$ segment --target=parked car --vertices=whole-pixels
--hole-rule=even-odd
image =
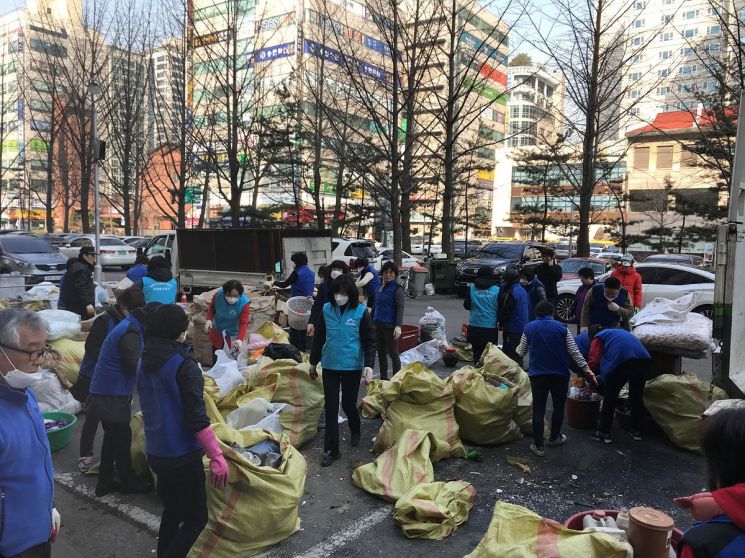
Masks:
[[[100,246],[98,250],[99,256],[99,261],[102,267],[118,266],[123,269],[127,269],[135,263],[137,252],[134,248],[128,245],[118,238],[111,236],[100,236]],[[80,249],[84,246],[91,246],[95,247],[95,235],[84,235],[75,238],[60,250],[69,258],[74,258],[78,256]]]
[[[576,243],[572,244],[571,255],[570,252],[570,247],[569,243],[558,243],[554,249],[555,255],[557,259],[562,259],[572,257],[576,255],[577,251],[576,247]]]
[[[149,239],[143,248],[143,254],[149,258],[157,255],[161,255],[165,257],[172,249],[176,236],[175,231],[169,231]]]
[[[10,235],[0,235],[0,265],[7,266],[12,271],[16,271],[25,276],[28,284],[35,284],[45,281],[58,283],[66,268],[67,257],[47,241],[35,236],[25,235]]]
[[[701,294],[698,306],[693,310],[711,318],[713,314],[713,308],[715,276],[711,271],[688,265],[661,263],[649,263],[645,262],[634,265],[642,277],[643,287],[643,306],[658,297],[674,299],[696,291]],[[575,293],[580,284],[579,279],[558,282],[558,292],[557,315],[563,322],[575,322]],[[601,282],[611,274],[607,273],[596,278]]]
[[[578,278],[578,271],[583,268],[587,267],[591,268],[596,276],[598,276],[612,270],[612,265],[611,261],[597,258],[569,258],[562,260],[559,264],[563,271],[562,280],[574,279]]]
[[[483,246],[483,242],[479,240],[468,240],[467,242],[464,240],[455,240],[453,247],[455,257],[462,258],[471,258],[475,256],[479,249]]]
[[[64,246],[68,243],[67,235],[63,234],[49,233],[44,234],[39,237],[47,241],[53,246],[57,248]]]
[[[708,267],[703,257],[694,255],[684,254],[652,254],[645,258],[644,263],[652,263],[656,262],[661,263],[681,264],[690,265],[698,267]]]
[[[401,267],[408,267],[423,266],[425,265],[423,261],[404,251],[402,251],[402,256]],[[381,265],[387,261],[393,260],[393,249],[383,246],[381,246],[377,249],[381,258]]]
[[[455,278],[456,293],[461,297],[465,296],[466,290],[475,279],[480,268],[489,267],[492,271],[494,279],[498,282],[502,280],[502,276],[507,267],[535,266],[541,263],[541,247],[532,243],[512,242],[499,242],[484,245],[474,257],[463,261],[457,264]]]
[[[0,235],[15,235],[28,236],[37,237],[39,236],[35,233],[28,231],[13,229],[0,229]]]
[[[375,269],[380,270],[382,263],[382,258],[378,253],[373,241],[364,239],[352,239],[344,237],[332,238],[332,260],[341,260],[347,263],[352,269],[356,269],[356,258],[367,258],[374,265]]]
[[[604,252],[615,252],[619,251],[617,246],[607,241],[601,242],[590,242],[590,253],[594,256],[599,253]]]
[[[431,243],[427,240],[420,239],[412,239],[411,253],[416,256],[430,256],[443,253],[441,244]]]
[[[622,258],[623,254],[619,252],[601,252],[594,255],[595,258],[602,259],[610,260],[614,265],[620,262],[621,258]]]

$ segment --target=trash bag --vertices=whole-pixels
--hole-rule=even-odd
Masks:
[[[203,374],[213,379],[217,385],[220,397],[224,397],[233,389],[244,382],[244,377],[239,371],[237,362],[232,358],[223,350],[216,350],[217,360],[214,366]]]
[[[418,430],[405,430],[401,436],[392,447],[383,452],[374,462],[363,465],[355,469],[352,474],[352,484],[370,493],[391,502],[395,502],[416,485],[434,481],[434,472],[430,454],[435,445],[434,437],[431,433]]]
[[[303,360],[302,355],[296,347],[288,343],[271,343],[264,348],[263,356],[264,356],[273,360],[288,359],[292,359],[299,363]]]
[[[270,340],[274,343],[282,343],[286,344],[289,343],[289,334],[278,325],[272,322],[266,322],[255,331],[260,335],[266,339]]]
[[[300,524],[298,508],[304,492],[307,464],[302,454],[293,447],[285,435],[258,430],[238,431],[221,424],[212,426],[228,464],[228,485],[221,489],[214,488],[209,481],[210,472],[208,459],[203,461],[207,478],[208,523],[189,552],[189,558],[222,558],[230,556],[242,557],[251,556],[271,545],[278,543],[299,530]],[[229,444],[235,444],[243,448],[249,448],[267,440],[277,442],[280,448],[281,460],[278,468],[256,465],[231,448]]]
[[[30,387],[36,398],[41,412],[58,411],[73,414],[77,414],[81,412],[82,408],[81,404],[63,387],[55,373],[48,370],[42,370],[42,377]]]
[[[471,367],[465,367],[451,374],[447,381],[453,386],[456,399],[455,416],[459,426],[461,438],[479,445],[494,445],[508,442],[523,438],[520,429],[513,420],[518,398],[518,389],[505,386],[506,390],[497,386],[506,385],[498,381],[490,381],[484,378],[482,369],[475,369]]]
[[[681,375],[664,374],[647,382],[644,391],[644,404],[652,417],[662,429],[673,444],[683,449],[693,452],[701,453],[698,436],[703,414],[713,401],[727,399],[725,392],[715,386],[710,400],[709,395],[710,384],[700,380],[695,374],[685,373]]]
[[[85,351],[85,342],[63,338],[49,343],[55,353],[55,360],[54,369],[62,373],[67,380],[70,386],[74,385],[78,380],[80,367]]]
[[[713,324],[712,320],[700,314],[691,312],[686,315],[685,321],[672,323],[645,323],[634,328],[633,333],[648,350],[658,349],[670,353],[676,353],[680,351],[693,352],[704,352],[710,350],[713,342],[712,335]]]
[[[626,558],[631,547],[626,543],[621,542],[606,533],[579,531],[566,528],[557,522],[540,516],[523,507],[497,500],[491,522],[486,533],[477,546],[466,558],[495,558],[499,557],[522,558],[548,557],[555,558]]]
[[[510,358],[495,345],[488,343],[483,354],[483,373],[485,378],[502,381],[506,380],[517,388],[518,398],[513,419],[519,427],[522,433],[527,435],[532,433],[532,390],[528,374],[515,362]]]
[[[421,363],[417,362],[403,367],[385,387],[380,394],[385,402],[383,413],[383,423],[377,436],[373,451],[380,453],[392,446],[408,428],[431,432],[435,439],[435,446],[432,453],[432,459],[436,461],[449,457],[465,457],[465,450],[459,437],[459,431],[454,412],[455,400],[452,386],[441,379]]]
[[[276,390],[277,377],[267,378],[267,384],[262,386],[256,386],[252,382],[245,380],[223,397],[220,397],[217,385],[213,379],[208,376],[204,376],[205,386],[204,391],[206,396],[209,396],[214,402],[219,413],[223,419],[231,412],[252,399],[262,398],[270,402]]]
[[[433,482],[421,484],[412,488],[408,493],[396,502],[396,512],[393,519],[401,526],[406,537],[430,540],[441,540],[455,532],[458,526],[467,520],[477,491],[470,483],[460,480],[448,482]]]
[[[273,321],[276,313],[276,298],[273,296],[254,296],[254,294],[248,294],[251,300],[250,307],[248,330],[249,334],[256,333],[265,323]]]
[[[408,364],[416,362],[422,363],[426,366],[433,366],[441,357],[441,341],[438,339],[432,339],[404,352],[400,354],[400,358],[402,367]]]
[[[370,419],[380,416],[384,408],[385,402],[382,397],[381,393],[389,380],[373,380],[367,387],[367,395],[362,399],[360,404],[361,414],[364,418]]]
[[[658,297],[648,304],[632,317],[630,318],[629,322],[632,327],[637,327],[644,324],[669,324],[685,322],[689,313],[697,306],[700,298],[700,293],[690,293],[674,300]]]
[[[444,343],[447,343],[446,328],[446,319],[442,314],[432,307],[428,306],[424,315],[419,321],[420,331],[420,342],[424,343],[433,339],[437,339]]]
[[[265,399],[255,397],[228,414],[225,421],[227,425],[238,430],[253,429],[265,429],[277,433],[282,433],[282,428],[279,414],[290,406],[283,403],[271,403]]]
[[[81,330],[81,320],[79,315],[65,310],[49,310],[40,310],[37,314],[47,322],[48,334],[48,340],[53,341],[63,338],[73,338],[80,334]]]

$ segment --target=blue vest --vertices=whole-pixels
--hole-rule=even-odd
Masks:
[[[603,350],[600,365],[600,375],[603,380],[614,370],[625,362],[632,359],[651,359],[650,355],[638,339],[631,333],[621,329],[609,329],[598,332],[595,337],[601,340],[603,345]]]
[[[678,546],[678,557],[682,555],[683,548],[687,546],[695,552],[696,558],[742,558],[745,554],[745,532],[736,525],[725,514],[706,521],[694,523],[692,527],[685,532],[682,541]]]
[[[401,288],[397,281],[392,281],[385,284],[382,289],[378,290],[375,297],[374,310],[374,316],[375,322],[388,325],[395,325],[396,321],[396,311],[395,296],[398,289]]]
[[[127,278],[134,283],[136,283],[143,279],[147,274],[147,266],[144,264],[137,264],[129,269],[126,275]]]
[[[159,282],[147,276],[143,278],[143,292],[146,303],[155,302],[159,302],[163,304],[174,304],[176,299],[177,289],[177,284],[175,278],[165,282]]]
[[[575,342],[579,350],[585,359],[586,361],[588,358],[591,345],[591,340],[588,333],[584,332],[574,337]]]
[[[0,556],[11,556],[48,541],[52,527],[52,510],[54,498],[54,475],[50,449],[38,404],[31,388],[16,391],[0,381],[0,528]]]
[[[528,342],[529,360],[528,376],[556,375],[569,377],[569,357],[566,345],[567,328],[565,324],[555,320],[550,316],[538,318],[527,325],[524,332]]]
[[[300,296],[309,297],[313,295],[315,284],[315,275],[312,270],[309,269],[307,264],[295,269],[298,277],[291,287],[291,297]]]
[[[470,287],[471,308],[469,316],[469,325],[476,327],[487,328],[496,328],[498,316],[498,303],[499,287],[493,286],[486,289],[478,289],[474,283]]]
[[[239,318],[242,311],[245,306],[250,303],[250,299],[246,295],[241,295],[236,303],[230,306],[225,299],[224,292],[221,290],[216,293],[214,298],[215,304],[215,316],[213,322],[215,329],[219,332],[225,331],[228,336],[235,337],[238,335],[239,323]]]
[[[131,314],[116,326],[106,338],[100,352],[91,382],[90,393],[95,395],[112,396],[131,396],[134,390],[136,377],[132,376],[128,378],[123,371],[119,354],[119,342],[129,327],[133,324],[140,334],[141,349],[143,344],[143,325]]]
[[[339,307],[326,303],[323,308],[326,331],[326,340],[322,352],[321,364],[323,369],[340,370],[361,370],[364,366],[364,355],[359,330],[362,319],[366,310],[366,306],[359,304],[354,310],[347,307],[343,314],[340,311]]]
[[[92,378],[97,361],[90,353],[86,352],[80,365],[80,375],[89,380]],[[109,313],[98,319],[103,319],[107,320],[107,328],[106,335],[107,337],[118,323]]]
[[[137,375],[137,385],[144,422],[146,453],[153,456],[171,458],[179,457],[193,453],[202,449],[194,434],[185,421],[182,401],[176,377],[179,368],[184,361],[184,357],[178,353],[174,353],[159,370],[145,370],[140,366]]]
[[[614,328],[620,326],[620,314],[608,310],[607,306],[608,302],[604,294],[603,283],[599,283],[592,287],[592,304],[590,310],[590,321],[589,325],[593,325],[597,324],[603,327]],[[626,290],[621,288],[619,294],[613,301],[621,307],[625,304],[628,294]]]
[[[525,288],[528,296],[528,313],[529,321],[532,321],[536,319],[535,310],[536,305],[544,299],[538,297],[539,285],[545,293],[545,287],[538,277],[535,277]]]
[[[373,278],[363,288],[364,293],[366,297],[375,297],[380,289],[382,283],[379,274],[372,264],[368,264],[363,273],[362,278],[368,272],[373,274]]]
[[[510,288],[514,302],[512,313],[508,318],[503,327],[504,332],[511,334],[522,334],[526,325],[529,321],[528,296],[523,286],[515,281]]]

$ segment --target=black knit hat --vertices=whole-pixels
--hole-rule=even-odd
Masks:
[[[177,339],[188,328],[189,320],[182,308],[175,304],[162,304],[147,313],[146,322],[146,335],[153,336],[173,340]]]

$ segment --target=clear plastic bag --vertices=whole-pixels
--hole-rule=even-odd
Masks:
[[[47,323],[49,335],[47,340],[52,341],[63,338],[75,338],[81,331],[81,320],[78,314],[64,310],[43,310],[38,312],[39,316],[43,318]]]
[[[419,320],[420,332],[420,339],[423,341],[427,341],[437,339],[445,342],[447,341],[446,330],[446,320],[444,316],[431,306],[428,306],[424,316]]]
[[[256,398],[239,407],[227,415],[226,419],[226,423],[233,428],[240,430],[256,429],[263,430],[267,430],[277,433],[281,433],[282,429],[279,414],[291,406],[287,404],[279,403],[272,403],[262,398]]]
[[[441,341],[438,339],[432,339],[413,348],[401,354],[400,357],[402,366],[416,362],[421,362],[427,367],[434,365],[441,357]]]
[[[238,363],[222,349],[215,352],[217,356],[217,360],[214,366],[203,374],[214,379],[220,392],[220,396],[223,397],[229,393],[232,389],[244,381],[243,376],[239,370]]]

